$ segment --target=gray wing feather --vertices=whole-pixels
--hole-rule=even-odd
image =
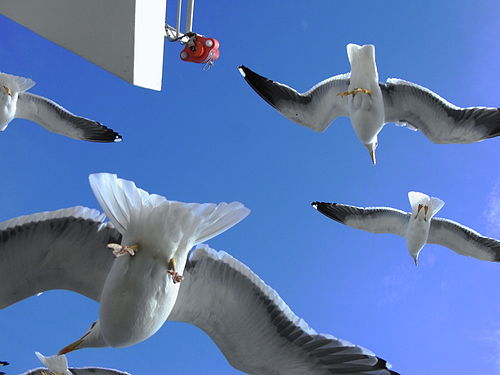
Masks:
[[[392,208],[384,207],[371,207],[365,208],[335,203],[317,202],[311,203],[318,211],[332,219],[354,228],[376,233],[390,233],[404,236],[410,216],[410,214],[403,211]]]
[[[327,79],[319,83],[303,94],[299,93],[294,89],[288,86],[261,76],[244,66],[239,66],[240,71],[247,82],[259,95],[282,114],[290,120],[294,122],[319,132],[325,130],[332,121],[339,117],[349,115],[347,103],[348,101],[347,97],[342,97],[336,94],[347,91],[349,86],[349,74],[338,75]]]
[[[63,216],[61,210],[54,213],[45,213],[45,218],[41,218],[39,214],[35,214],[36,221],[30,221],[29,216],[23,217],[22,224],[18,225],[13,221],[11,226],[3,227],[0,233],[0,308],[4,308],[23,299],[44,291],[55,289],[68,289],[82,294],[95,300],[99,300],[102,288],[114,258],[110,250],[105,247],[110,242],[121,242],[121,236],[110,224],[102,224],[101,214],[94,218],[85,214],[73,215],[75,208],[66,209],[73,216]],[[80,210],[89,210],[81,206]]]
[[[113,142],[120,141],[121,137],[118,133],[95,121],[74,115],[56,103],[46,98],[26,92],[19,93],[15,117],[27,119],[40,124],[48,130],[52,132],[64,135],[71,138],[89,141],[100,142]]]
[[[434,143],[472,143],[500,135],[500,108],[477,107],[461,108],[454,105],[424,87],[400,79],[388,79],[386,84],[380,83],[383,96],[385,111],[385,123],[395,122],[402,124],[406,123],[421,131]]]
[[[482,260],[493,261],[500,262],[500,241],[492,238],[482,236],[477,232],[469,228],[451,220],[440,218],[432,218],[427,242],[442,245],[462,255],[473,257]]]
[[[214,341],[232,366],[246,373],[263,375],[334,374],[354,374],[379,375],[398,374],[388,369],[389,365],[366,349],[329,335],[319,334],[308,326],[306,322],[295,315],[275,291],[267,285],[247,267],[224,252],[217,252],[204,246],[199,246],[193,253],[184,273],[185,278],[181,284],[177,301],[168,319],[193,324],[205,331]]]

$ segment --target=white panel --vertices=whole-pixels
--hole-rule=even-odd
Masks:
[[[133,84],[153,89],[160,90],[162,73],[166,0],[0,0],[0,12],[10,18],[46,38],[68,49]]]
[[[159,90],[161,89],[163,64],[163,57],[165,38],[165,30],[166,0],[137,0],[135,16],[135,50],[134,79],[137,85]]]

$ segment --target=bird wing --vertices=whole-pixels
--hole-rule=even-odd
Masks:
[[[75,207],[66,209],[24,216],[6,221],[0,224],[0,308],[4,308],[23,299],[44,291],[55,289],[67,289],[75,291],[95,300],[99,300],[102,288],[113,260],[112,252],[105,246],[110,242],[120,243],[121,239],[117,231],[108,224],[102,224],[103,216],[98,211],[83,207]]]
[[[28,119],[41,125],[49,131],[67,136],[71,138],[96,142],[112,142],[121,141],[121,137],[118,133],[95,121],[74,115],[56,103],[46,98],[26,92],[19,93],[15,117],[19,118]]]
[[[383,96],[385,111],[385,123],[394,122],[401,124],[405,123],[421,131],[434,143],[472,143],[500,135],[500,108],[476,107],[462,108],[455,106],[431,91],[413,83],[398,79],[388,79],[386,84],[380,83]]]
[[[207,333],[214,341],[232,366],[246,373],[263,375],[270,374],[296,375],[301,374],[352,374],[379,375],[398,374],[388,369],[389,365],[368,350],[332,336],[318,333],[308,326],[306,322],[295,315],[275,291],[267,285],[247,267],[226,253],[214,251],[206,246],[198,246],[192,255],[186,267],[176,303],[168,319],[193,324]]]
[[[327,79],[319,83],[303,94],[298,93],[295,89],[280,83],[273,81],[261,76],[244,66],[240,66],[239,70],[249,85],[265,100],[282,114],[290,120],[318,132],[324,131],[329,125],[333,121],[338,117],[349,115],[347,98],[337,95],[348,90],[349,84],[349,74],[338,75]]]
[[[410,216],[411,215],[403,211],[392,208],[384,207],[371,207],[365,208],[335,203],[313,202],[312,204],[318,211],[332,219],[339,222],[354,228],[376,233],[390,233],[404,236]]]
[[[481,260],[494,261],[500,261],[500,241],[495,239],[483,236],[477,232],[469,228],[451,220],[440,218],[432,218],[427,242],[442,245],[462,255],[473,257]]]

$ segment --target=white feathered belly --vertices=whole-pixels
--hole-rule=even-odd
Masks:
[[[175,303],[179,289],[179,284],[173,284],[167,272],[167,265],[160,261],[155,259],[149,254],[140,251],[133,257],[123,256],[116,259],[105,283],[101,297],[100,312],[100,321],[103,338],[110,346],[117,347],[129,346],[142,341],[154,334],[164,323],[169,315]]]
[[[379,133],[382,128],[384,119],[383,106],[383,102],[377,92],[370,95],[359,93],[352,97],[350,116],[352,124],[358,138],[365,144],[372,142],[375,136]]]
[[[408,250],[413,254],[418,252],[425,245],[427,241],[430,225],[430,219],[426,222],[420,219],[416,220],[410,219],[407,229],[406,234],[406,241]]]

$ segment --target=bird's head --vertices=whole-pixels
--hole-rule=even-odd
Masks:
[[[410,249],[410,254],[412,257],[416,266],[418,266],[419,256],[420,252],[422,248],[421,246],[421,248],[415,251],[411,251]]]
[[[108,346],[104,340],[101,333],[100,324],[99,320],[91,324],[89,329],[81,338],[74,342],[68,345],[59,351],[58,355],[62,355],[70,352],[76,350],[87,347],[103,347]]]
[[[374,165],[376,164],[376,156],[375,152],[377,147],[378,147],[378,139],[375,135],[375,137],[372,142],[371,142],[364,144],[368,151],[369,151],[371,159]]]

